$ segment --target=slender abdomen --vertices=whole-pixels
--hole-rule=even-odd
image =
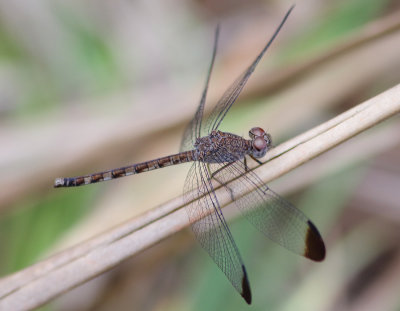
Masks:
[[[161,168],[172,165],[175,165],[187,162],[194,161],[194,150],[190,150],[173,155],[162,157],[157,159],[135,164],[128,166],[92,174],[82,176],[66,178],[56,178],[54,183],[54,187],[71,187],[85,185],[109,180],[130,175],[137,174],[151,170]]]

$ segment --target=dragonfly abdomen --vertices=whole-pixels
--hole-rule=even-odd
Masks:
[[[175,165],[188,162],[195,160],[194,151],[190,150],[176,154],[159,158],[152,160],[123,167],[106,171],[82,176],[62,178],[56,178],[54,184],[54,188],[63,187],[72,187],[90,184],[100,182],[144,172],[172,165]]]

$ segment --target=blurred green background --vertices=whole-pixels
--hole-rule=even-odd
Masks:
[[[212,1],[72,1],[0,1],[0,272],[2,277],[24,268],[51,254],[88,239],[181,194],[188,165],[163,169],[108,183],[74,189],[52,189],[54,177],[82,175],[177,152],[184,126],[195,111],[210,61],[215,25],[221,24],[220,44],[208,102],[209,108],[255,57],[292,3],[288,1],[234,0]],[[247,268],[253,293],[253,305],[248,307],[196,241],[188,229],[173,236],[41,308],[47,310],[400,310],[400,255],[399,251],[400,223],[400,154],[399,119],[397,115],[270,184],[274,189],[289,199],[309,216],[321,231],[327,246],[327,259],[322,263],[310,262],[270,242],[240,217],[229,222]],[[262,126],[269,131],[277,144],[327,120],[398,83],[400,79],[400,29],[382,33],[369,41],[356,44],[358,38],[386,28],[400,20],[400,3],[393,0],[307,1],[299,1],[289,20],[253,75],[239,101],[224,120],[222,129],[246,136],[249,127]],[[294,78],[283,78],[279,75],[296,69]]]

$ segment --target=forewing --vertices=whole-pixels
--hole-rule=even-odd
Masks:
[[[219,37],[219,25],[218,25],[215,32],[215,36],[213,50],[212,58],[207,77],[205,85],[199,105],[193,118],[188,125],[185,130],[182,138],[180,147],[180,151],[184,151],[188,150],[193,149],[193,145],[196,139],[201,136],[201,128],[203,116],[204,108],[206,100],[209,83],[216,56],[218,39]]]
[[[214,108],[210,115],[204,123],[206,126],[206,130],[208,134],[213,130],[217,130],[225,116],[237,98],[261,59],[278,34],[289,15],[294,7],[292,6],[288,11],[282,20],[280,24],[270,39],[260,53],[251,64],[234,82],[227,90]]]
[[[261,180],[253,171],[246,171],[243,161],[237,161],[228,165],[214,164],[211,169],[216,179],[225,186],[239,208],[250,222],[259,230],[270,239],[295,253],[299,254],[315,261],[322,261],[325,256],[325,246],[320,234],[312,222],[299,210],[289,202],[274,192],[266,185]],[[227,184],[231,179],[236,179],[232,182]],[[244,195],[241,193],[248,193]]]
[[[185,181],[184,196],[187,203],[186,209],[190,220],[192,229],[197,239],[201,245],[208,253],[218,266],[224,273],[235,288],[250,305],[251,301],[251,294],[248,280],[245,268],[236,245],[222,213],[210,179],[206,164],[198,162],[195,162],[192,166]]]

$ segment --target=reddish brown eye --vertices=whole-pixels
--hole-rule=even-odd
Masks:
[[[254,139],[253,144],[254,148],[260,151],[266,148],[267,147],[267,143],[263,138],[259,137],[258,137]]]
[[[250,132],[252,134],[255,136],[262,136],[266,133],[265,132],[262,128],[258,127],[255,127],[251,129]]]

